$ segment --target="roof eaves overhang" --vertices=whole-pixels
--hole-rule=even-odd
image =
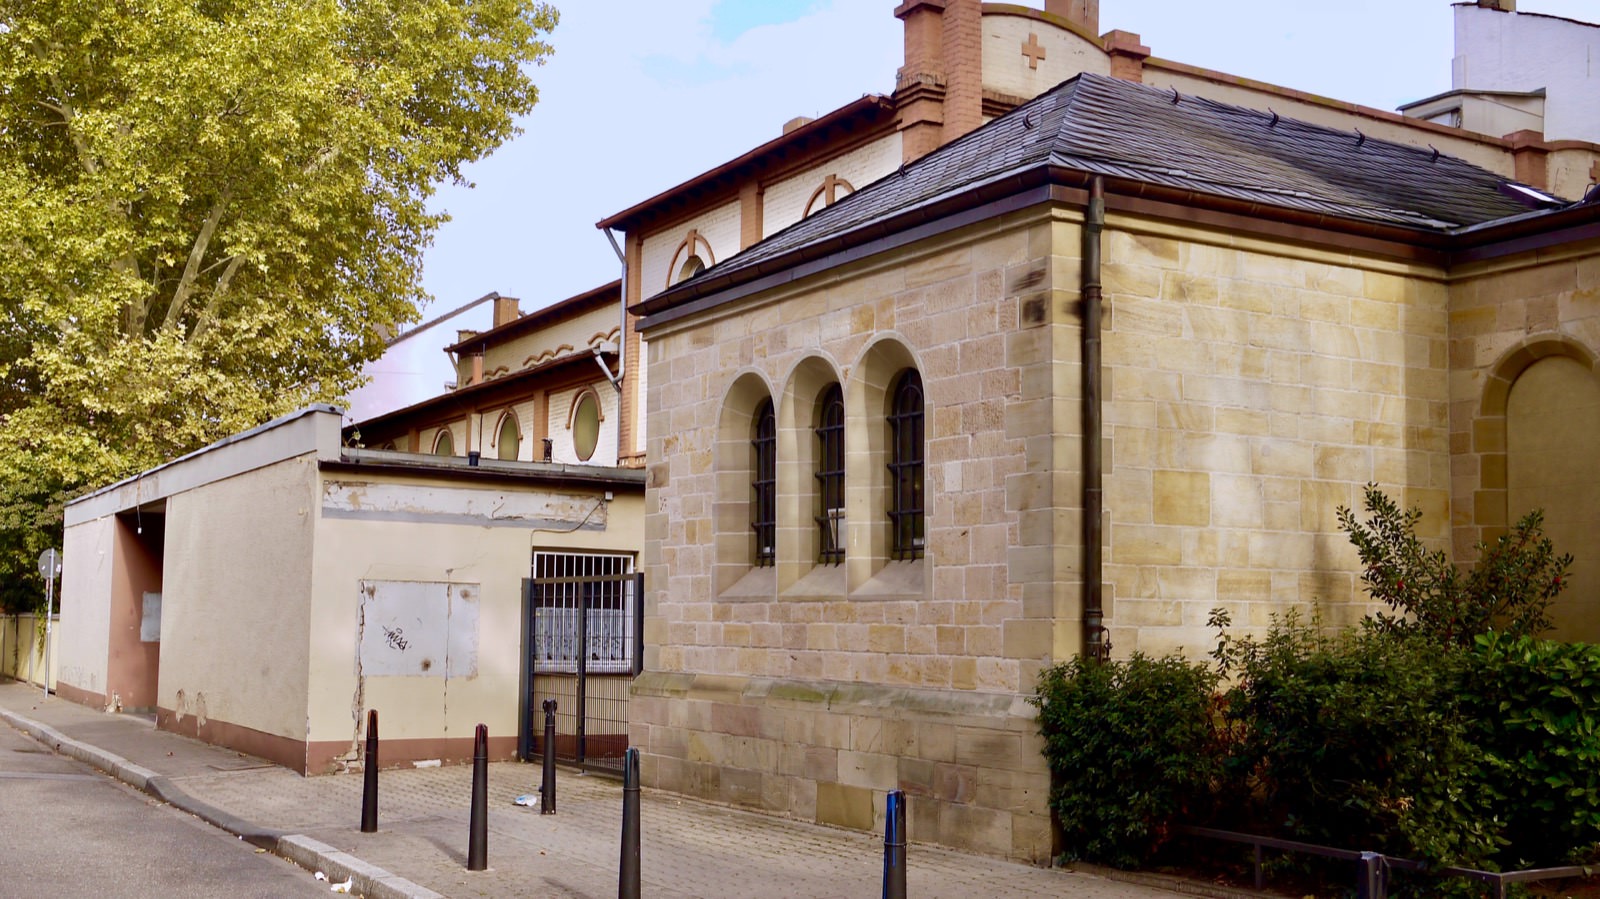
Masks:
[[[1451,264],[1465,264],[1547,249],[1583,241],[1600,239],[1600,203],[1586,202],[1552,210],[1540,210],[1459,229],[1450,234],[1454,248]]]
[[[1041,164],[934,199],[866,223],[847,232],[800,246],[789,252],[720,274],[714,270],[634,305],[629,311],[640,316],[640,331],[817,274],[832,268],[998,216],[1048,202],[1079,206],[1087,203],[1087,186],[1097,173],[1055,165]],[[1130,179],[1104,176],[1107,211],[1144,215],[1312,245],[1328,245],[1443,267],[1448,264],[1452,238],[1447,233],[1296,209]]]
[[[734,177],[743,171],[761,168],[766,161],[794,146],[802,146],[819,135],[827,133],[836,128],[859,129],[865,123],[890,120],[896,108],[891,99],[882,95],[868,94],[751,150],[746,153],[596,223],[598,229],[631,229],[657,211],[670,205],[679,198],[712,188],[720,182]]]
[[[338,460],[326,459],[319,461],[320,470],[343,472],[367,472],[411,476],[422,476],[490,483],[547,483],[631,492],[643,492],[646,478],[646,470],[606,466],[527,462],[510,462],[483,458],[474,466],[467,457],[448,457],[380,450],[345,448]]]
[[[581,314],[591,307],[602,308],[617,300],[620,295],[620,278],[525,314],[511,321],[445,347],[443,351],[451,353],[459,352],[480,346],[492,345],[546,325],[565,317]]]
[[[562,355],[515,372],[447,392],[346,427],[345,431],[358,430],[365,425],[369,430],[398,420],[425,415],[432,411],[455,411],[489,393],[519,384],[527,380],[563,367],[595,358],[596,354],[592,349]],[[616,349],[602,351],[597,355],[614,361],[617,356]]]

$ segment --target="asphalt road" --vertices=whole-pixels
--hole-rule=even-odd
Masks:
[[[36,899],[123,897],[329,897],[329,887],[298,866],[255,847],[52,750],[0,722],[0,897]]]

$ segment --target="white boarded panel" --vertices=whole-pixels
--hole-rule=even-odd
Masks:
[[[477,666],[479,585],[435,582],[361,580],[361,616],[358,674],[363,676],[440,677],[475,677]]]

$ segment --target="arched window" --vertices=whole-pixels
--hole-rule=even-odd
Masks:
[[[819,563],[836,565],[843,562],[845,554],[844,538],[845,516],[844,489],[845,460],[844,449],[844,407],[842,389],[836,382],[824,390],[818,401],[815,424],[815,431],[819,444],[815,477],[818,483],[818,506],[816,516],[820,536]]]
[[[587,461],[593,456],[599,440],[601,413],[598,396],[593,390],[585,390],[578,398],[574,406],[570,424],[574,450],[579,460]]]
[[[776,425],[773,401],[769,398],[762,402],[755,415],[752,439],[752,492],[750,512],[755,541],[754,564],[759,567],[775,565],[776,485]]]
[[[502,460],[509,460],[513,461],[519,459],[520,443],[520,431],[515,415],[508,411],[503,417],[497,438],[497,457]]]
[[[433,454],[441,456],[451,456],[455,455],[453,443],[453,438],[449,428],[444,428],[439,431],[434,444]]]
[[[924,555],[924,394],[919,373],[914,369],[908,369],[901,374],[892,390],[889,410],[890,454],[888,461],[890,494],[888,513],[891,526],[891,556],[898,561],[920,558]]]
[[[690,255],[680,268],[676,281],[679,282],[685,281],[697,275],[706,268],[704,261],[697,255]]]

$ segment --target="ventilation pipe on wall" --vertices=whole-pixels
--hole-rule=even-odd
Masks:
[[[614,388],[620,393],[622,389],[622,380],[626,372],[628,336],[627,315],[628,291],[628,269],[626,257],[610,229],[601,229],[610,243],[621,265],[620,290],[620,316],[618,356],[619,362],[617,371],[613,374],[602,358],[598,347],[594,348],[595,359]]]
[[[1109,656],[1110,647],[1103,622],[1102,561],[1103,542],[1101,323],[1102,292],[1101,277],[1101,254],[1105,212],[1103,179],[1096,175],[1091,181],[1083,228],[1081,271],[1082,346],[1081,353],[1083,396],[1082,412],[1084,483],[1083,506],[1083,526],[1085,549],[1085,577],[1082,614],[1083,654],[1090,659],[1106,660]]]

